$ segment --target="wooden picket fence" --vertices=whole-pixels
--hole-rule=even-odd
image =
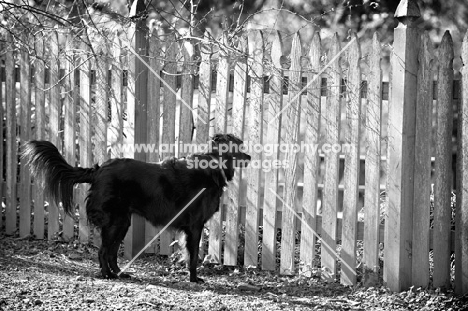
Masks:
[[[278,259],[280,273],[310,275],[317,266],[333,280],[340,269],[339,279],[344,284],[357,284],[358,258],[366,281],[378,278],[383,266],[383,279],[394,291],[414,286],[452,287],[453,278],[457,293],[468,293],[468,188],[463,186],[468,180],[467,130],[468,126],[468,69],[462,68],[463,83],[453,80],[453,46],[450,34],[446,33],[438,49],[434,50],[426,33],[422,35],[413,27],[396,29],[391,64],[390,82],[382,82],[382,46],[375,34],[366,55],[362,55],[359,39],[355,36],[343,43],[336,34],[325,49],[317,32],[305,53],[299,35],[294,36],[289,57],[291,65],[285,65],[283,42],[278,32],[251,31],[231,47],[226,34],[221,40],[225,48],[201,43],[198,54],[190,42],[149,35],[144,23],[137,21],[128,32],[128,38],[101,38],[95,33],[92,42],[68,31],[48,32],[29,39],[35,49],[17,49],[11,36],[1,47],[0,115],[3,121],[0,160],[3,182],[1,197],[5,199],[4,227],[6,234],[33,235],[38,239],[55,239],[60,231],[62,239],[99,243],[99,234],[87,225],[84,203],[87,185],[76,188],[77,217],[64,216],[60,208],[43,196],[42,189],[32,181],[24,161],[18,162],[18,148],[25,140],[46,139],[57,145],[71,165],[89,167],[113,157],[129,157],[152,162],[173,154],[153,152],[120,152],[116,146],[142,144],[206,143],[211,134],[230,132],[251,143],[271,144],[350,145],[355,147],[345,152],[296,152],[251,153],[252,162],[288,160],[289,165],[283,170],[242,169],[238,171],[223,199],[223,208],[209,222],[208,254],[213,262],[236,266],[241,255],[245,266],[259,266],[265,270],[276,270]],[[158,231],[135,215],[125,242],[125,255],[132,258]],[[458,116],[457,165],[457,185],[452,182],[452,131],[454,105]],[[165,231],[149,251],[167,255],[171,253],[172,233]],[[241,223],[243,228],[245,254],[238,254]],[[468,33],[461,52],[464,63],[468,63]],[[454,187],[456,192],[456,218],[452,218],[451,200]],[[281,250],[277,250],[277,231],[281,229]],[[451,255],[455,255],[455,272],[451,275]],[[316,232],[321,236],[318,261]],[[455,221],[455,232],[451,228],[451,221]],[[434,184],[433,201],[430,184]],[[382,259],[381,244],[385,254]]]

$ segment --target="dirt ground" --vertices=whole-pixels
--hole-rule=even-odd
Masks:
[[[22,240],[4,236],[0,232],[0,310],[455,310],[468,308],[468,297],[457,298],[451,292],[443,293],[438,291],[414,289],[398,294],[393,294],[383,287],[378,288],[348,287],[335,283],[326,283],[318,277],[308,278],[302,276],[288,277],[281,276],[276,273],[250,269],[207,265],[199,267],[199,275],[206,281],[200,285],[188,282],[188,270],[174,258],[150,255],[146,255],[135,261],[130,270],[132,279],[108,280],[98,277],[97,249],[91,246],[75,243],[49,242],[26,239]],[[119,263],[122,267],[127,262],[120,257]]]

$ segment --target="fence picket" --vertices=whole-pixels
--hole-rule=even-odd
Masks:
[[[5,215],[6,227],[6,233],[11,235],[16,231],[17,213],[16,211],[17,207],[16,182],[17,170],[17,147],[16,134],[17,130],[16,119],[16,99],[15,64],[14,53],[12,49],[13,45],[13,39],[9,34],[7,38],[8,46],[5,59],[6,77],[6,84],[5,88],[6,102],[6,174],[5,178],[6,184],[6,191],[5,195],[6,201]]]
[[[95,85],[95,97],[94,110],[92,106],[93,117],[93,122],[94,142],[93,157],[95,162],[101,164],[108,160],[109,157],[107,151],[107,139],[108,126],[107,122],[108,118],[108,100],[109,94],[108,81],[108,49],[104,42],[102,42],[97,46],[95,48],[95,78],[96,76]],[[93,242],[95,246],[101,246],[101,240],[100,233],[95,227],[93,238]]]
[[[63,84],[64,88],[63,111],[64,109],[64,156],[67,162],[72,166],[76,166],[76,157],[75,152],[76,148],[75,143],[75,123],[76,113],[75,92],[77,91],[75,85],[75,72],[74,68],[75,64],[75,57],[71,51],[74,51],[73,45],[74,45],[72,33],[67,33],[65,51],[67,53],[64,58],[65,75]],[[74,236],[74,224],[75,220],[74,217],[75,211],[73,211],[73,216],[64,213],[63,224],[63,234],[62,236],[65,241],[73,240]]]
[[[159,152],[157,148],[159,147],[160,125],[160,90],[161,80],[150,70],[148,78],[148,93],[151,100],[148,106],[148,143],[153,144],[156,148],[154,152],[148,153],[147,162],[159,162]],[[162,65],[160,59],[161,44],[156,35],[156,31],[154,28],[149,39],[149,50],[148,55],[150,67],[157,73],[160,74]],[[147,221],[145,225],[145,244],[152,240],[154,236],[158,233],[158,229]],[[149,253],[157,253],[157,241],[154,241],[152,245],[145,251]]]
[[[334,280],[336,273],[336,257],[333,252],[336,251],[337,214],[338,202],[339,154],[336,152],[329,152],[325,154],[325,163],[324,184],[322,206],[322,235],[321,264],[322,268],[326,268],[330,274],[330,278]],[[330,66],[329,78],[327,81],[327,93],[328,97],[325,111],[326,133],[326,139],[327,143],[333,146],[339,144],[341,101],[341,97],[340,93],[342,80],[339,56]],[[340,52],[340,45],[338,35],[334,34],[332,45],[331,44],[329,59],[331,59]],[[328,245],[325,248],[323,244]]]
[[[110,145],[110,156],[113,158],[117,158],[122,157],[122,151],[119,147],[123,144],[123,114],[124,104],[122,96],[123,85],[122,52],[122,43],[120,39],[117,35],[113,40],[112,53],[112,57],[110,66],[111,74],[110,80],[111,86],[109,90],[110,123],[108,130],[108,145]],[[153,100],[159,101],[159,97]],[[151,131],[147,134],[150,135]]]
[[[468,240],[468,187],[465,187],[468,183],[468,135],[465,134],[468,133],[468,30],[465,34],[462,45],[461,57],[464,65],[461,70],[462,74],[462,102],[459,109],[458,148],[457,179],[458,183],[456,187],[457,191],[457,207],[455,217],[455,290],[456,294],[461,295],[468,293],[468,243],[465,242]]]
[[[37,57],[34,61],[34,89],[35,99],[34,97],[36,119],[35,120],[35,134],[34,136],[36,140],[44,140],[45,138],[46,117],[45,106],[45,77],[44,54],[44,41],[43,39],[44,33],[35,40],[35,48]],[[32,189],[34,201],[33,235],[37,239],[44,239],[44,225],[45,221],[44,214],[44,195],[40,188],[40,185],[35,181]]]
[[[82,52],[81,59],[82,64],[79,68],[80,87],[79,116],[79,146],[80,166],[85,168],[92,167],[91,133],[91,83],[90,79],[91,71],[91,61],[88,60],[90,51],[89,42],[83,41],[81,45]],[[86,211],[86,202],[87,192],[89,188],[89,184],[80,184],[79,186],[80,192],[78,201],[79,205],[79,241],[86,244],[89,240],[89,229]]]
[[[50,67],[49,104],[49,131],[48,140],[52,143],[60,150],[59,130],[60,120],[60,113],[61,109],[60,102],[59,68],[59,55],[58,36],[57,32],[51,32],[50,48],[50,52],[48,60]],[[56,202],[51,198],[46,198],[49,202],[48,211],[48,239],[51,240],[55,238],[59,231],[59,211]]]
[[[127,90],[126,89],[127,101],[127,117],[130,119],[128,123],[130,126],[126,135],[130,135],[131,139],[127,142],[137,145],[147,143],[147,118],[148,94],[147,90],[148,84],[148,42],[147,38],[148,30],[145,19],[136,18],[136,22],[132,24],[128,32],[130,42],[128,53]],[[143,217],[133,213],[131,220],[131,224],[125,238],[125,256],[129,259],[136,255],[144,246],[145,236],[145,221]],[[134,1],[130,9],[130,17],[140,17],[145,11],[145,7],[144,0]],[[146,151],[141,150],[130,154],[134,159],[140,161],[146,161]]]
[[[194,82],[194,65],[192,64],[194,61],[194,47],[189,41],[185,41],[181,47],[182,53],[184,60],[182,72],[181,99],[179,121],[179,143],[186,144],[191,144],[192,140],[193,120],[193,104]],[[183,150],[178,150],[178,157],[184,157],[190,153]]]
[[[378,282],[379,262],[379,238],[380,216],[380,175],[381,153],[382,112],[381,83],[382,79],[381,62],[381,46],[377,35],[375,32],[372,42],[372,48],[369,63],[368,89],[365,136],[366,150],[365,172],[364,213],[364,246],[363,259],[364,279],[365,285],[373,286]]]
[[[214,132],[217,133],[225,133],[227,128],[227,105],[229,90],[230,66],[230,53],[224,48],[220,48],[219,60],[217,74],[216,100]],[[220,263],[221,259],[222,227],[222,219],[223,207],[225,199],[225,194],[221,197],[220,210],[214,214],[209,222],[209,228],[210,232],[209,237],[209,247],[208,252],[211,257],[212,262]],[[226,33],[224,33],[222,39],[224,46],[227,46],[228,42]]]
[[[239,217],[240,191],[242,176],[242,169],[236,169],[233,180],[227,191],[227,201],[225,221],[225,236],[224,259],[224,264],[233,266],[237,264],[239,229]],[[240,55],[234,67],[234,78],[233,101],[232,113],[233,123],[232,133],[238,137],[242,138],[244,134],[245,103],[247,92],[247,68],[246,55],[248,42],[246,37],[241,37],[237,49]]]
[[[271,74],[269,93],[267,100],[268,106],[266,120],[269,122],[266,131],[266,144],[273,145],[280,143],[281,123],[281,115],[278,115],[282,109],[283,99],[283,92],[284,72],[282,68],[281,61],[284,51],[279,31],[275,31],[271,33],[272,39],[271,56],[272,76]],[[262,270],[276,270],[276,243],[277,201],[277,197],[271,194],[271,188],[275,193],[279,193],[278,180],[278,169],[273,168],[265,173],[265,192],[263,210],[263,226],[262,249]],[[268,159],[273,163],[279,160],[279,150],[276,150]]]
[[[453,116],[452,109],[453,87],[453,61],[454,55],[452,38],[448,31],[444,34],[438,53],[439,64],[437,92],[437,124],[435,166],[434,207],[434,246],[433,250],[434,264],[433,285],[435,288],[439,287],[450,288],[450,239],[452,172],[451,166],[452,154],[452,138]]]
[[[19,122],[20,138],[20,142],[23,143],[31,136],[31,81],[30,76],[31,70],[29,52],[23,49],[20,56],[20,117]],[[20,237],[28,237],[31,233],[31,177],[29,169],[27,166],[27,159],[21,159],[20,172],[20,190],[19,231]]]
[[[251,78],[249,103],[248,138],[249,143],[257,144],[261,144],[263,133],[262,129],[263,121],[263,72],[264,52],[263,37],[261,31],[254,30],[249,33],[248,44],[248,51],[251,62],[248,70]],[[246,207],[245,238],[244,266],[258,266],[258,222],[260,210],[260,198],[261,176],[262,171],[260,167],[255,168],[251,166],[246,170],[247,180],[247,189],[246,196],[247,200]],[[252,163],[261,163],[262,158],[262,154],[258,152],[251,152],[251,159]]]
[[[319,176],[320,160],[318,151],[313,151],[304,153],[304,182],[302,208],[302,217],[301,232],[300,251],[301,273],[306,276],[311,277],[315,253],[317,222],[318,181]],[[321,43],[320,33],[316,32],[313,37],[311,46],[309,52],[311,73],[307,75],[309,87],[307,95],[306,117],[305,121],[306,123],[304,141],[305,146],[318,146],[320,133],[321,92],[321,75],[317,73],[320,71]]]
[[[429,239],[430,217],[431,162],[431,131],[427,131],[428,128],[432,128],[432,98],[433,90],[432,59],[433,51],[432,44],[428,35],[427,31],[422,37],[419,53],[418,83],[416,113],[416,127],[415,148],[419,151],[415,153],[414,184],[413,237],[413,241],[419,241],[413,244],[412,255],[412,284],[416,286],[420,286],[424,288],[429,285]]]
[[[212,44],[201,44],[200,49],[201,62],[199,69],[198,101],[196,125],[196,140],[197,144],[203,144],[208,142],[209,135],[211,100],[212,78],[212,62],[211,58],[213,53]],[[204,38],[208,41],[208,34],[205,32]]]
[[[176,88],[176,83],[177,65],[176,61],[179,48],[178,44],[174,37],[172,37],[167,41],[164,70],[165,72],[164,79],[168,85],[164,85],[163,98],[163,117],[162,140],[162,144],[169,144],[167,145],[175,144],[175,136],[176,134],[175,129],[176,107],[176,95],[173,93]],[[173,233],[166,231],[161,234],[160,239],[160,254],[165,255],[169,255],[171,252],[171,245]],[[166,153],[161,155],[161,159],[170,156],[174,156],[174,154]]]
[[[359,195],[360,153],[360,135],[361,113],[361,78],[360,61],[361,55],[360,46],[355,33],[352,37],[353,42],[349,48],[348,53],[348,63],[347,94],[346,117],[347,125],[345,142],[353,147],[345,153],[344,181],[342,235],[342,248],[340,254],[342,262],[341,271],[341,283],[345,285],[352,285],[356,283],[356,263],[357,219]]]
[[[298,152],[288,148],[288,152],[285,153],[284,158],[288,165],[285,169],[284,178],[285,182],[284,193],[284,202],[282,212],[282,233],[281,235],[280,274],[295,274],[295,268],[294,259],[295,251],[296,225],[297,221],[296,216],[293,212],[297,212],[296,207],[297,180],[298,156]],[[283,108],[282,122],[284,131],[281,142],[291,146],[297,143],[298,139],[300,122],[301,96],[300,92],[302,87],[301,82],[301,58],[302,54],[301,49],[301,42],[298,32],[293,39],[291,51],[291,65],[289,78],[288,91],[289,92],[288,101]]]
[[[204,144],[208,142],[209,134],[211,101],[212,75],[212,63],[211,59],[213,52],[211,44],[207,44],[201,43],[200,50],[201,62],[199,68],[198,102],[197,110],[196,129],[196,140],[197,144]],[[204,246],[206,238],[203,233],[200,242],[200,247],[199,256],[204,259],[205,252],[205,248]],[[204,40],[209,41],[208,33],[204,33]]]

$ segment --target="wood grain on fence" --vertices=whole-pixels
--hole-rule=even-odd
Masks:
[[[19,134],[21,143],[27,141],[31,134],[31,81],[30,76],[31,70],[29,52],[24,50],[20,52],[19,62],[20,72],[20,104],[19,127],[20,132]],[[19,233],[20,237],[26,237],[30,235],[31,231],[31,177],[29,169],[26,165],[27,163],[27,159],[21,159],[20,166],[20,184],[19,219]]]
[[[15,70],[15,56],[13,50],[13,40],[10,34],[7,38],[8,47],[6,51],[5,62],[5,66],[6,80],[5,87],[6,123],[6,174],[5,178],[6,184],[5,200],[6,206],[5,211],[6,233],[12,235],[17,229],[17,195],[16,191],[17,175],[17,143],[16,138],[17,132],[16,93]]]
[[[224,264],[233,266],[237,264],[239,228],[239,203],[240,189],[242,177],[242,170],[237,168],[232,182],[227,189],[227,197],[225,229]],[[242,139],[244,132],[245,108],[244,104],[246,100],[247,90],[247,64],[246,55],[248,48],[247,37],[241,37],[237,49],[237,60],[234,67],[234,84],[233,95],[232,118],[232,134]]]
[[[385,260],[384,273],[389,288],[394,291],[399,291],[407,289],[411,286],[411,247],[407,246],[411,240],[413,231],[412,210],[414,189],[415,133],[415,123],[417,79],[417,64],[420,35],[415,24],[420,15],[418,7],[414,2],[410,5],[406,5],[405,1],[400,3],[395,15],[399,21],[399,25],[394,31],[394,46],[391,60],[392,74],[391,82],[392,88],[389,104],[388,123],[388,130],[387,205],[387,217],[385,221],[386,230],[385,249]]]
[[[112,51],[110,63],[110,84],[109,93],[110,123],[108,129],[108,145],[110,148],[110,156],[113,158],[117,158],[122,157],[123,135],[124,104],[123,93],[123,69],[122,60],[127,55],[122,55],[122,41],[116,36],[112,42]],[[152,129],[148,129],[148,140],[152,134]],[[150,117],[150,108],[152,104],[148,105],[148,120]],[[151,85],[149,81],[148,90],[150,96]],[[155,98],[154,101],[157,101],[159,108],[159,98]]]
[[[109,97],[108,78],[108,70],[109,66],[108,61],[108,55],[109,51],[105,42],[98,42],[100,43],[93,47],[96,52],[95,59],[95,89],[94,106],[91,107],[92,115],[92,133],[94,133],[94,137],[92,139],[94,143],[93,156],[95,162],[101,164],[108,160],[107,146],[108,138],[107,134],[108,130],[108,101]],[[93,234],[93,242],[95,246],[101,246],[101,241],[100,234],[95,227]]]
[[[267,99],[268,108],[266,114],[268,125],[266,129],[266,139],[265,144],[272,145],[279,145],[280,141],[281,125],[281,116],[280,112],[283,104],[283,92],[284,72],[281,63],[281,58],[284,53],[283,44],[279,32],[275,31],[272,33],[271,62],[272,72],[269,87],[269,93]],[[278,200],[276,196],[271,193],[272,189],[275,193],[279,193],[278,182],[279,169],[273,168],[265,173],[263,219],[262,254],[262,270],[276,270],[276,235],[277,210]],[[266,156],[266,160],[270,160],[272,164],[279,161],[279,150],[275,150],[270,156]]]
[[[50,48],[48,58],[50,69],[49,88],[49,125],[48,140],[52,143],[60,150],[61,146],[59,138],[60,112],[61,112],[60,99],[59,70],[59,49],[58,34],[52,31],[50,41]],[[59,231],[59,210],[55,201],[50,197],[46,199],[49,201],[48,210],[48,239],[51,240],[55,237]]]
[[[454,56],[452,39],[448,30],[444,35],[438,50],[438,61],[439,59],[437,94],[437,122],[435,154],[435,167],[434,206],[434,250],[433,248],[434,263],[433,286],[448,288],[450,287],[450,245],[449,241],[450,235],[450,227],[452,210],[451,205],[452,175],[452,139],[453,117],[452,107],[453,91],[453,60]]]
[[[44,50],[44,33],[33,42],[35,43],[36,57],[34,61],[34,104],[36,117],[35,118],[35,129],[34,138],[37,140],[45,140],[46,118],[45,103],[46,99],[45,94],[45,66],[44,59],[45,55]],[[44,239],[44,226],[45,222],[44,207],[44,194],[40,186],[37,181],[35,181],[32,188],[34,204],[33,232],[35,239]]]
[[[181,99],[179,111],[179,145],[182,144],[182,150],[178,150],[178,157],[186,157],[190,152],[186,148],[184,151],[184,145],[192,144],[193,116],[193,105],[194,83],[194,78],[195,66],[193,63],[195,60],[195,52],[193,44],[189,41],[183,41],[181,47],[183,59],[181,89]]]
[[[65,160],[72,166],[76,166],[76,148],[75,141],[76,115],[75,92],[77,92],[75,84],[75,57],[74,52],[75,48],[73,40],[73,36],[71,33],[67,33],[65,49],[66,53],[63,58],[65,70],[65,76],[63,81],[64,91],[63,97],[64,139],[64,148],[63,148]],[[75,211],[73,208],[71,215],[64,213],[63,224],[63,232],[62,236],[65,241],[73,240],[74,236]]]
[[[212,62],[211,58],[213,53],[212,45],[210,44],[201,43],[200,48],[200,53],[201,61],[199,67],[198,100],[196,126],[196,141],[197,145],[208,143],[209,138],[211,101],[212,73]],[[205,240],[205,236],[203,233],[200,241],[201,245],[199,253],[200,257],[204,258],[205,252],[204,244]],[[204,33],[204,37],[208,42],[208,33]]]
[[[378,282],[379,262],[379,241],[378,236],[380,221],[380,181],[381,147],[382,111],[381,86],[382,77],[381,64],[381,46],[377,34],[373,34],[372,47],[369,63],[370,69],[368,83],[365,137],[366,151],[365,172],[364,213],[364,250],[363,254],[364,280],[365,284],[374,285]]]
[[[80,97],[79,106],[79,154],[81,167],[88,168],[92,166],[91,126],[91,83],[90,78],[91,72],[91,63],[89,60],[90,49],[88,41],[83,41],[81,45],[82,53],[80,59],[82,64],[79,68]],[[89,240],[89,229],[86,211],[86,202],[87,192],[89,188],[89,184],[80,184],[79,197],[78,201],[79,207],[79,241],[86,244]]]
[[[322,235],[321,264],[322,268],[326,268],[331,275],[331,278],[335,279],[336,271],[336,258],[335,254],[336,250],[337,214],[338,205],[339,161],[339,156],[338,152],[331,151],[325,154],[325,163],[324,184],[322,206]],[[339,139],[341,106],[341,93],[340,95],[342,77],[341,73],[340,56],[330,65],[329,76],[327,83],[327,99],[325,111],[326,133],[326,141],[331,146],[335,146],[340,143]],[[340,52],[340,45],[337,34],[335,34],[331,45],[329,59],[331,59]]]
[[[346,122],[347,122],[345,143],[350,147],[345,153],[344,181],[343,208],[342,248],[340,254],[342,262],[341,271],[341,283],[347,285],[352,285],[356,283],[357,279],[356,268],[357,262],[356,255],[357,249],[356,245],[357,241],[357,223],[359,196],[360,154],[360,136],[361,114],[361,78],[360,61],[361,55],[360,46],[355,33],[350,40],[354,40],[348,50],[348,66],[347,89]]]
[[[468,293],[468,243],[465,242],[468,240],[468,174],[468,135],[465,134],[468,133],[468,30],[464,37],[462,45],[461,57],[464,64],[462,71],[462,85],[461,90],[462,102],[459,107],[458,132],[458,144],[457,183],[457,202],[455,217],[455,291],[458,295],[462,295]]]
[[[295,214],[296,210],[297,177],[298,161],[298,151],[291,148],[298,143],[301,109],[301,75],[302,71],[301,64],[302,51],[300,38],[297,32],[293,39],[291,51],[291,65],[288,86],[288,99],[283,108],[282,121],[284,133],[281,142],[288,145],[288,151],[284,154],[285,163],[289,163],[285,168],[284,178],[285,182],[282,221],[281,244],[280,265],[280,273],[290,275],[295,273],[295,265],[294,260],[295,254],[296,226],[297,218]]]
[[[427,33],[425,33],[421,40],[418,58],[419,62],[418,73],[418,82],[416,114],[415,148],[419,151],[415,153],[414,182],[413,241],[419,241],[413,244],[412,257],[412,284],[416,286],[427,287],[429,283],[429,239],[430,217],[431,161],[432,131],[426,130],[432,128],[432,100],[433,74],[432,70],[433,54],[432,44]]]
[[[130,40],[128,52],[127,95],[127,117],[129,120],[129,127],[126,132],[126,136],[130,138],[127,142],[132,146],[147,143],[147,115],[148,95],[147,91],[148,83],[148,54],[147,37],[148,29],[145,20],[138,18],[136,22],[132,24],[128,32]],[[131,258],[144,247],[145,237],[145,220],[139,215],[133,214],[130,227],[125,238],[125,257]],[[146,7],[143,0],[138,0],[133,2],[130,11],[130,17],[140,16],[145,13]],[[146,161],[146,152],[135,152],[130,156],[140,161]]]
[[[31,79],[30,75],[31,71],[29,52],[23,49],[20,53],[20,60],[19,64],[20,68],[20,114],[19,118],[20,142],[22,143],[28,140],[31,135]],[[19,225],[19,235],[24,238],[31,234],[31,177],[29,169],[27,166],[27,159],[23,158],[20,163],[20,178]]]
[[[176,81],[177,67],[177,54],[179,50],[179,46],[174,37],[171,37],[166,45],[164,71],[164,79],[167,84],[164,85],[162,106],[163,112],[162,139],[161,143],[170,146],[175,144],[176,128],[175,130],[176,108],[176,96],[175,92],[177,85]],[[160,254],[165,255],[169,255],[171,252],[171,245],[173,233],[166,231],[161,234],[160,239]],[[172,153],[162,153],[161,158],[176,155]]]
[[[227,109],[229,90],[230,66],[230,53],[228,50],[228,44],[227,33],[223,33],[222,41],[224,46],[219,51],[219,60],[217,74],[216,101],[215,114],[214,133],[225,133],[227,128]],[[221,198],[221,206],[218,212],[215,213],[209,222],[209,228],[210,232],[209,239],[209,247],[208,252],[211,257],[212,262],[221,263],[222,227],[222,208],[225,198],[224,194]]]
[[[315,246],[317,239],[317,212],[318,188],[320,161],[318,149],[304,153],[304,185],[307,185],[303,189],[302,212],[300,251],[301,273],[306,276],[311,276],[314,265],[315,251]],[[313,37],[309,52],[311,73],[307,76],[309,86],[307,92],[307,104],[304,110],[306,114],[305,119],[305,123],[304,144],[313,148],[319,145],[320,137],[321,95],[321,65],[320,60],[322,52],[320,35],[317,31]]]
[[[248,36],[249,73],[251,78],[249,102],[248,125],[247,139],[250,144],[262,144],[263,128],[264,83],[263,76],[264,50],[263,36],[260,30],[252,30]],[[245,243],[244,265],[247,266],[258,266],[258,223],[260,208],[260,193],[262,168],[249,166],[245,172],[247,177],[246,204]],[[251,152],[251,162],[257,164],[262,163],[262,154],[258,152]]]
[[[148,96],[151,100],[148,104],[148,144],[153,145],[155,148],[153,152],[149,152],[147,158],[147,162],[160,162],[159,155],[160,123],[160,116],[161,94],[160,89],[161,81],[158,75],[160,75],[162,67],[162,63],[160,59],[161,45],[156,35],[156,31],[154,28],[149,38],[148,56],[149,64],[151,69],[148,76]],[[145,225],[145,244],[152,240],[159,230],[147,221]],[[157,253],[157,239],[152,245],[147,248],[146,252],[151,253]]]

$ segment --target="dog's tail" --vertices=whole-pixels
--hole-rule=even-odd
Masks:
[[[89,168],[71,167],[59,152],[55,145],[47,141],[29,141],[22,146],[21,158],[27,158],[33,176],[43,184],[44,188],[45,194],[52,198],[57,204],[61,202],[66,213],[72,215],[74,210],[73,199],[73,186],[78,183],[92,183],[94,180],[94,174],[99,168],[97,165],[93,168]]]

